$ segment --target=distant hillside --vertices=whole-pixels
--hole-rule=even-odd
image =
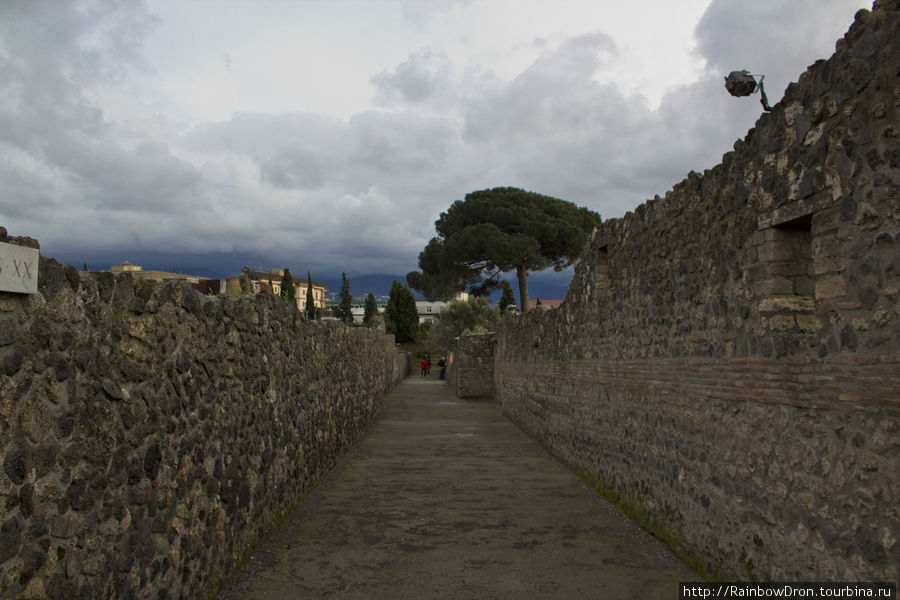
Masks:
[[[547,273],[534,273],[529,276],[529,295],[532,300],[537,298],[546,299],[565,299],[570,275],[551,272]],[[373,293],[376,297],[389,295],[390,289],[394,280],[406,283],[406,276],[385,274],[369,274],[349,277],[352,295],[358,298]],[[314,276],[313,278],[327,285],[329,296],[336,295],[340,291],[341,283],[340,277],[326,277],[318,278]],[[518,285],[514,277],[509,281],[518,300]],[[492,302],[498,302],[501,293],[497,291],[491,298]],[[416,298],[421,299],[421,295],[414,291]]]
[[[166,253],[139,253],[131,252],[123,258],[89,257],[88,266],[89,270],[106,270],[113,264],[119,264],[125,260],[148,269],[158,270],[212,278],[222,278],[240,274],[242,265],[263,270],[268,269],[259,265],[270,264],[255,256],[245,256],[205,255],[201,258],[177,256]],[[548,300],[565,298],[572,270],[557,273],[549,271],[529,274],[529,295],[532,300],[539,298]],[[372,293],[377,297],[388,297],[393,280],[406,284],[406,275],[378,273],[374,274],[349,275],[353,297],[362,298]],[[341,273],[334,274],[313,272],[313,279],[326,285],[329,297],[336,297],[341,287]],[[59,259],[81,269],[84,263],[71,261],[73,257],[63,256]],[[510,274],[508,279],[518,299],[518,288],[514,275]],[[492,302],[498,302],[500,294],[498,290],[491,298]],[[292,274],[297,277],[306,279],[306,272]],[[414,292],[417,298],[421,299],[422,295]]]
[[[397,280],[405,284],[406,280],[405,276],[400,275],[380,274],[368,274],[366,275],[348,275],[352,295],[357,298],[364,297],[371,293],[377,297],[381,296],[388,297],[393,281]],[[327,296],[335,296],[339,293],[342,282],[340,275],[336,277],[332,276],[327,276],[319,277],[313,276],[313,279],[325,284],[328,288]]]

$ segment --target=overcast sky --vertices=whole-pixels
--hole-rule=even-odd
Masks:
[[[80,266],[160,260],[236,273],[242,266],[289,267],[296,273],[405,273],[413,269],[440,213],[471,190],[513,185],[588,206],[607,218],[618,217],[682,180],[689,171],[713,168],[761,115],[758,97],[734,99],[723,88],[723,76],[736,68],[763,74],[772,105],[814,60],[829,57],[859,8],[872,8],[866,0],[301,0],[161,0],[133,1],[3,0],[0,4],[0,223],[12,234],[39,238],[43,254]]]

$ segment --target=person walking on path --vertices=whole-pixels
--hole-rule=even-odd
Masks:
[[[421,376],[423,377],[427,376],[429,368],[429,364],[428,360],[427,355],[423,358],[421,362]]]
[[[444,357],[441,357],[441,358],[438,363],[438,365],[440,369],[439,375],[439,379],[443,380],[445,378],[446,366],[446,361]]]

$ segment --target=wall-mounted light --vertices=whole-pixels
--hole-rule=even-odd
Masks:
[[[764,75],[754,75],[745,69],[740,71],[732,71],[729,75],[725,77],[725,87],[732,96],[739,97],[743,97],[751,95],[758,89],[761,95],[761,103],[765,111],[771,111],[763,85]]]

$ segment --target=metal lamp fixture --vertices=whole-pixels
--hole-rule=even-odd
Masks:
[[[732,96],[739,97],[744,97],[752,94],[758,89],[761,95],[761,103],[765,111],[771,111],[763,85],[764,75],[754,75],[745,69],[740,71],[732,71],[729,75],[725,77],[725,87]]]

